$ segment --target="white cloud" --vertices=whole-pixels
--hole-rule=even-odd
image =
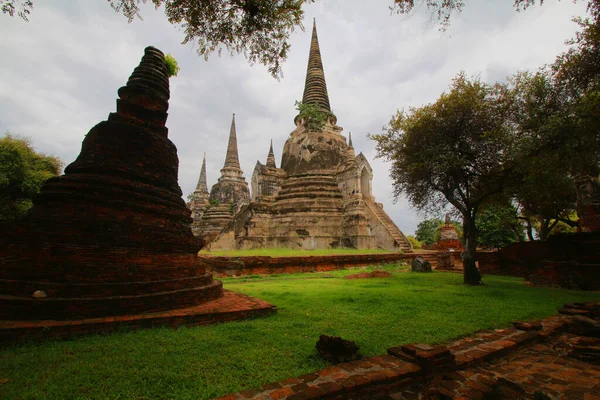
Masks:
[[[250,66],[242,56],[211,56],[207,62],[197,55],[193,45],[181,46],[184,32],[168,23],[163,12],[148,4],[142,8],[143,21],[128,22],[102,1],[84,2],[58,1],[37,3],[29,23],[2,15],[0,51],[4,62],[0,64],[0,131],[9,131],[31,137],[38,150],[60,156],[67,164],[75,160],[85,134],[114,110],[117,89],[123,85],[143,54],[144,47],[152,45],[174,55],[181,67],[179,76],[171,80],[171,95],[168,125],[170,139],[177,145],[180,161],[179,180],[184,194],[190,193],[196,185],[203,153],[207,152],[207,171],[209,186],[215,183],[224,160],[231,117],[235,112],[241,165],[249,182],[256,160],[264,162],[272,138],[278,165],[284,143],[293,129],[294,101],[302,98],[312,20],[316,17],[331,105],[346,136],[351,130],[356,151],[362,151],[371,161],[374,171],[374,194],[403,231],[411,235],[422,216],[416,214],[402,198],[394,205],[387,164],[375,157],[374,144],[366,139],[367,132],[378,132],[398,108],[421,105],[435,100],[449,85],[453,76],[462,69],[471,75],[479,74],[485,80],[499,80],[519,69],[532,69],[552,61],[576,29],[569,17],[584,13],[584,3],[550,2],[517,14],[508,0],[470,2],[445,35],[440,33],[424,11],[410,17],[390,15],[391,0],[322,0],[306,8],[305,32],[297,31],[292,35],[292,46],[281,83],[274,80],[262,65]]]

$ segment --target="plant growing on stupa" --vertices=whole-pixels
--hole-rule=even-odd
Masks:
[[[296,101],[295,104],[296,110],[299,112],[298,117],[305,120],[305,125],[308,131],[315,132],[322,132],[326,123],[327,117],[333,115],[331,112],[321,110],[317,104],[304,104],[300,101]]]
[[[171,53],[168,53],[165,57],[165,62],[167,66],[167,71],[169,78],[173,76],[177,76],[177,75],[180,70],[177,60],[173,57]]]

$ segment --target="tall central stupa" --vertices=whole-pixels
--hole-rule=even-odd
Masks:
[[[251,181],[252,195],[250,203],[242,206],[209,245],[210,249],[234,249],[264,247],[286,247],[307,249],[340,247],[361,248],[383,248],[393,250],[408,250],[412,247],[407,239],[384,211],[380,203],[376,203],[371,191],[372,169],[364,154],[355,155],[351,140],[342,135],[342,128],[337,125],[337,119],[331,109],[317,33],[316,24],[313,24],[311,43],[302,102],[303,106],[311,106],[324,114],[326,119],[322,127],[315,127],[302,112],[294,118],[295,127],[284,145],[280,168],[276,168],[272,145],[265,165],[257,161]]]

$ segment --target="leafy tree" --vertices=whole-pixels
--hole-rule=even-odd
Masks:
[[[516,207],[509,202],[503,204],[497,202],[490,204],[486,204],[478,214],[476,222],[478,230],[478,242],[480,246],[490,248],[495,248],[499,249],[508,245],[525,239],[523,224],[518,219],[518,215]]]
[[[62,162],[56,157],[48,156],[34,151],[29,140],[13,136],[7,133],[0,141],[0,220],[14,220],[25,214],[32,204],[31,200],[39,192],[42,185],[47,179],[58,175],[62,167]]]
[[[588,4],[589,19],[575,18],[582,29],[570,43],[572,47],[567,52],[560,55],[550,69],[544,67],[534,74],[521,72],[511,79],[504,94],[510,101],[510,120],[519,137],[514,157],[521,160],[516,183],[511,190],[520,207],[521,218],[528,223],[528,237],[533,240],[533,227],[537,230],[538,236],[542,241],[560,224],[566,224],[570,227],[588,230],[588,217],[600,213],[600,136],[597,128],[600,124],[600,16],[600,0],[591,0]],[[574,220],[573,211],[577,208],[580,220]]]
[[[481,277],[475,263],[477,240],[476,218],[480,207],[487,198],[501,192],[507,175],[511,172],[510,161],[507,156],[513,141],[505,123],[506,111],[504,105],[499,101],[495,88],[483,83],[478,79],[468,79],[462,72],[454,79],[449,93],[443,93],[435,103],[421,107],[398,112],[380,134],[370,135],[377,143],[376,148],[378,156],[392,162],[390,174],[392,178],[395,198],[404,193],[414,207],[421,210],[433,209],[439,210],[448,203],[455,207],[463,218],[463,234],[465,249],[463,253],[464,283],[475,285],[481,284]]]
[[[419,223],[415,232],[416,239],[425,244],[430,245],[436,242],[435,236],[436,232],[439,228],[443,221],[439,219],[427,219],[429,220],[424,220]]]
[[[541,69],[534,74],[526,72],[519,72],[510,79],[505,93],[511,108],[510,119],[519,138],[518,145],[514,147],[515,152],[514,157],[520,160],[513,185],[507,188],[518,204],[521,213],[520,218],[526,222],[529,240],[533,240],[532,229],[534,221],[537,221],[539,239],[545,240],[550,232],[561,221],[576,227],[577,223],[569,218],[575,208],[576,198],[576,183],[570,172],[570,158],[575,154],[565,154],[566,150],[561,132],[565,123],[569,118],[566,112],[568,108],[568,97],[547,69]]]

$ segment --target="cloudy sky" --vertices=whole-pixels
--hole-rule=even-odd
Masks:
[[[292,48],[281,81],[274,80],[263,65],[250,66],[242,56],[211,56],[207,62],[197,55],[193,45],[182,45],[183,31],[168,23],[163,12],[149,5],[142,7],[143,21],[128,23],[125,17],[114,12],[105,0],[55,0],[50,2],[37,0],[29,23],[0,14],[0,131],[29,137],[38,151],[58,156],[68,164],[77,157],[85,133],[115,110],[116,92],[137,65],[146,46],[151,45],[175,56],[181,68],[179,75],[171,80],[170,114],[167,123],[170,138],[177,146],[180,163],[179,181],[185,196],[194,190],[201,166],[203,153],[207,154],[208,186],[215,184],[224,161],[231,116],[235,112],[241,165],[248,183],[257,160],[265,162],[271,138],[279,166],[284,143],[293,129],[294,102],[301,99],[308,55],[312,18],[316,18],[320,44],[331,105],[345,136],[351,131],[356,151],[366,154],[374,169],[373,193],[405,234],[412,234],[423,216],[416,213],[403,198],[394,203],[388,165],[375,157],[374,142],[367,140],[367,133],[379,132],[398,108],[422,105],[436,100],[460,70],[489,82],[503,80],[517,70],[534,69],[553,60],[556,55],[566,49],[565,40],[573,36],[576,28],[570,17],[585,13],[585,2],[548,1],[525,12],[515,13],[511,0],[470,0],[462,15],[455,17],[448,32],[441,34],[424,9],[409,17],[390,15],[391,0],[321,0],[305,8],[305,32],[295,31],[291,39]]]

